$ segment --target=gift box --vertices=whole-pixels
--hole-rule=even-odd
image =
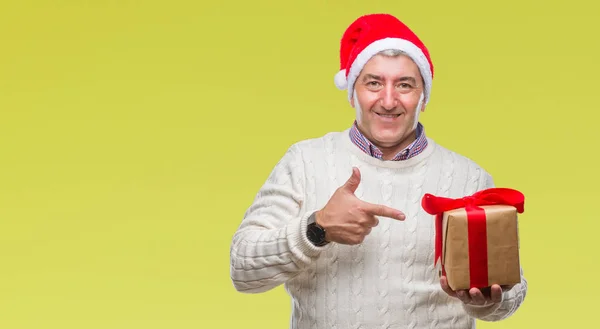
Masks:
[[[524,195],[516,190],[504,188],[490,188],[462,198],[454,199],[425,194],[422,200],[422,206],[425,211],[435,216],[436,226],[435,249],[435,265],[441,264],[440,275],[446,275],[450,289],[457,290],[475,288],[483,289],[494,284],[505,285],[513,285],[521,282],[519,251],[518,214],[524,212]]]

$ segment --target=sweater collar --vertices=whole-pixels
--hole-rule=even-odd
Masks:
[[[423,125],[419,122],[416,129],[417,137],[413,142],[394,156],[390,161],[400,161],[407,160],[421,153],[426,147],[428,143],[425,133]],[[355,120],[350,130],[349,136],[353,144],[354,144],[365,153],[377,159],[382,159],[383,155],[380,149],[376,146],[363,135],[358,128],[357,121]]]

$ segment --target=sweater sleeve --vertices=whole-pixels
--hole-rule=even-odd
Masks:
[[[515,285],[509,291],[503,291],[501,302],[494,304],[479,306],[477,305],[463,304],[463,307],[468,314],[473,317],[482,321],[490,322],[499,321],[507,318],[514,314],[524,301],[527,291],[527,281],[523,274],[523,270],[521,267],[521,282]],[[495,186],[493,179],[487,172],[482,171],[483,176],[478,187],[479,190],[484,189],[491,188]]]
[[[274,168],[266,181],[257,193],[253,202],[247,210],[241,223],[233,237],[230,249],[230,274],[233,284],[237,291],[247,293],[258,293],[267,291],[274,288],[292,278],[308,267],[322,251],[330,246],[318,247],[311,244],[306,235],[307,219],[316,209],[305,210],[303,206],[305,199],[304,189],[305,185],[304,166],[300,151],[296,145],[292,145]]]

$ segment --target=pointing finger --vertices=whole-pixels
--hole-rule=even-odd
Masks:
[[[401,211],[382,205],[376,204],[372,204],[364,202],[362,206],[363,210],[369,214],[374,215],[386,217],[394,219],[401,220],[401,221],[405,219],[405,215]]]

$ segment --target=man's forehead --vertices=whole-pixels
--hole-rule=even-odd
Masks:
[[[391,78],[400,81],[411,81],[415,83],[416,83],[416,79],[417,77],[413,74],[403,74],[395,76],[396,75],[388,74],[379,74],[364,72],[362,78],[363,81],[370,80],[383,80]]]
[[[389,75],[399,75],[417,77],[421,74],[418,67],[411,58],[403,55],[393,57],[381,55],[377,55],[369,59],[361,71],[361,75],[369,74],[378,76]],[[405,58],[400,58],[401,56]]]

